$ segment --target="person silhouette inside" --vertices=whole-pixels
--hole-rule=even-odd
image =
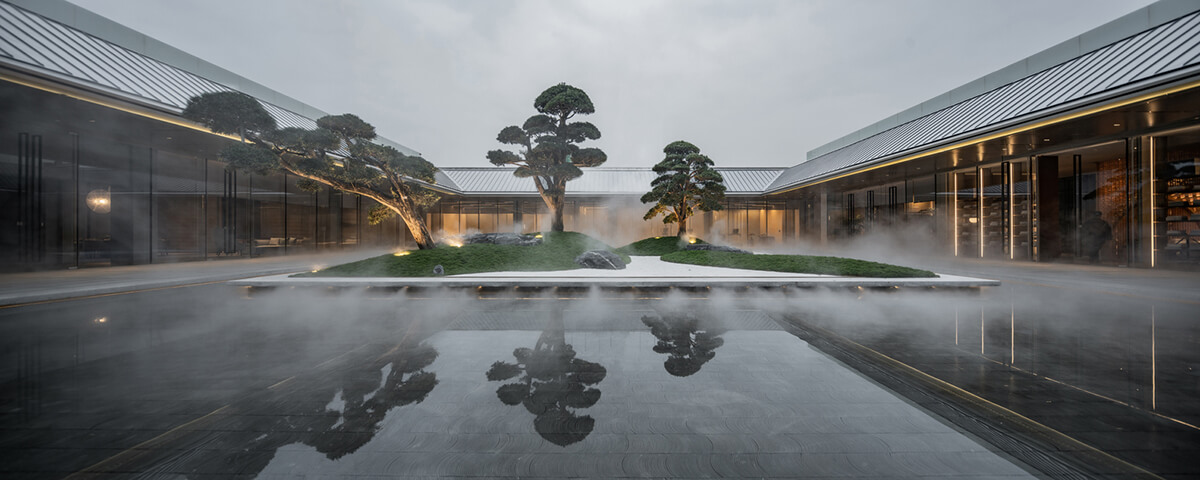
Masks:
[[[1081,240],[1082,252],[1087,255],[1090,263],[1094,264],[1099,262],[1099,256],[1102,248],[1112,237],[1112,230],[1110,225],[1106,221],[1102,219],[1102,213],[1098,211],[1093,211],[1091,217],[1084,222],[1081,227]]]

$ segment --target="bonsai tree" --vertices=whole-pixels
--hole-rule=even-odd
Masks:
[[[534,107],[539,113],[526,120],[521,127],[509,126],[502,129],[496,138],[499,142],[516,146],[519,151],[493,150],[487,153],[488,160],[496,166],[517,165],[514,176],[533,179],[539,194],[550,210],[552,217],[552,231],[563,232],[563,211],[566,182],[582,176],[580,168],[598,166],[606,162],[606,155],[598,148],[580,148],[577,143],[600,138],[600,131],[589,122],[568,122],[577,115],[594,113],[594,106],[584,91],[564,83],[545,89],[535,100]]]
[[[376,200],[380,205],[368,215],[371,223],[378,223],[394,213],[401,217],[421,249],[434,248],[434,241],[423,216],[424,209],[437,201],[437,194],[415,182],[435,183],[436,166],[420,157],[406,155],[392,147],[372,143],[376,136],[374,127],[353,114],[325,116],[317,120],[317,128],[312,130],[294,127],[277,129],[275,121],[257,100],[238,92],[205,93],[190,99],[183,113],[184,117],[197,122],[217,133],[238,135],[243,141],[223,148],[220,157],[234,167],[260,174],[285,171],[301,178],[300,187],[315,191],[320,184]]]
[[[713,161],[708,157],[700,153],[700,149],[693,144],[683,141],[675,141],[664,147],[665,158],[653,167],[653,171],[660,176],[651,181],[651,190],[641,197],[641,203],[656,203],[645,215],[643,219],[648,220],[661,214],[665,215],[662,223],[677,223],[679,227],[677,236],[685,236],[687,229],[687,219],[693,215],[695,209],[706,211],[722,210],[726,189],[721,174],[713,168]]]

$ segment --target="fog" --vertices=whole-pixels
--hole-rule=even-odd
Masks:
[[[1139,421],[1118,428],[1159,428],[1160,442],[1176,442],[1171,426],[1194,416],[1188,380],[1190,305],[1141,298],[1115,297],[1096,291],[1016,283],[979,290],[945,289],[746,288],[582,289],[358,289],[288,288],[249,291],[218,284],[2,310],[5,347],[3,382],[14,387],[8,404],[34,426],[67,420],[81,400],[127,424],[148,406],[201,422],[158,440],[168,446],[131,464],[150,475],[209,471],[219,463],[252,475],[288,474],[297,468],[326,473],[371,471],[369,460],[382,449],[396,452],[399,471],[469,474],[504,465],[431,461],[438,450],[456,458],[491,451],[536,455],[543,468],[606,449],[620,435],[676,439],[662,431],[684,432],[732,414],[748,423],[746,437],[762,443],[779,437],[755,422],[786,404],[846,386],[846,378],[833,383],[823,375],[869,375],[880,370],[846,350],[874,351],[1025,415],[1050,415],[1050,427],[1094,440],[1124,437],[1078,420],[1117,408],[1138,413]],[[862,238],[842,251],[869,251],[901,262],[922,253],[885,247],[898,239]],[[81,450],[71,472],[103,461]],[[774,372],[805,379],[795,385],[766,381]],[[823,364],[804,356],[806,351],[824,357]],[[774,419],[780,429],[800,426]],[[196,451],[195,444],[223,446]],[[69,446],[75,437],[59,432]],[[489,436],[500,428],[507,437]]]

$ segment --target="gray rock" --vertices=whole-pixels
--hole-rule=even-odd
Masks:
[[[529,246],[542,244],[542,238],[539,238],[534,235],[524,235],[513,233],[478,233],[463,237],[463,244],[485,244],[508,245]]]
[[[444,269],[442,265],[439,264],[434,266],[433,272],[435,275],[439,275],[439,276],[444,274]]]
[[[690,244],[685,246],[685,250],[695,250],[714,251],[736,253],[743,253],[750,254],[751,252],[733,247],[709,244]]]
[[[575,263],[580,265],[585,268],[616,270],[625,269],[626,265],[620,256],[610,251],[602,250],[594,250],[585,252],[574,259]]]

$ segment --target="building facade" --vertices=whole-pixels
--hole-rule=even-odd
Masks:
[[[1048,262],[1090,262],[1141,267],[1196,268],[1200,263],[1200,13],[1193,1],[1163,0],[811,152],[806,160],[790,168],[721,168],[730,189],[724,210],[700,214],[688,225],[695,236],[759,250],[790,249],[863,237],[906,241],[957,257]],[[155,263],[269,255],[368,246],[394,248],[412,242],[402,223],[393,218],[374,226],[366,221],[373,201],[327,189],[302,191],[292,175],[256,175],[227,168],[216,153],[233,139],[214,134],[179,117],[188,98],[205,92],[237,90],[257,98],[281,125],[312,128],[323,112],[62,1],[0,0],[0,200],[0,264],[11,270]],[[527,179],[514,178],[509,168],[444,168],[437,180],[443,199],[425,214],[434,234],[450,237],[473,231],[539,231],[545,227],[546,208]],[[568,184],[566,228],[587,232],[614,244],[675,233],[675,226],[641,218],[648,207],[637,201],[654,176],[649,168],[599,168]],[[384,138],[380,140],[412,155],[416,152]]]
[[[1128,266],[1193,268],[1200,263],[1200,11],[1195,2],[1161,1],[814,151],[807,161],[788,170],[764,193],[768,197],[802,198],[821,205],[824,239],[891,231],[925,238],[944,253],[961,257],[1049,262],[1089,262]]]

